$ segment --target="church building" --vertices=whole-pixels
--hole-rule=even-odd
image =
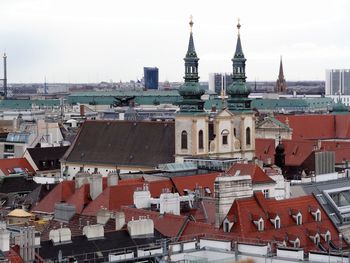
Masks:
[[[251,109],[251,99],[248,98],[250,91],[246,85],[245,64],[246,60],[243,53],[240,37],[240,22],[237,26],[238,30],[238,35],[235,54],[232,60],[233,72],[233,83],[227,88],[228,100],[224,102],[221,110],[214,117],[204,110],[204,102],[201,98],[204,92],[199,83],[198,66],[199,59],[195,50],[192,28],[194,21],[190,20],[190,35],[187,53],[184,59],[185,63],[185,82],[181,87],[179,92],[182,97],[180,104],[180,109],[175,118],[175,158],[177,162],[181,162],[185,157],[240,158],[252,160],[255,154],[255,118],[254,113]]]

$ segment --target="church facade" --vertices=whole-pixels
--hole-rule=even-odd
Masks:
[[[240,158],[252,160],[255,154],[255,118],[254,113],[251,109],[251,101],[248,97],[250,92],[246,85],[245,64],[246,60],[243,54],[239,31],[241,26],[238,22],[238,35],[235,54],[232,60],[233,70],[233,83],[227,88],[228,100],[222,104],[225,106],[214,115],[204,111],[204,101],[200,99],[204,92],[198,82],[199,78],[198,71],[198,63],[199,59],[195,50],[192,29],[193,23],[191,20],[190,25],[191,29],[188,48],[185,58],[185,82],[181,87],[179,92],[183,100],[179,103],[180,109],[175,118],[175,158],[177,162],[182,162],[185,157],[222,158]]]

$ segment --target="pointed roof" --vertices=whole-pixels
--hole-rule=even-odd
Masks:
[[[280,65],[278,78],[282,80],[284,79],[283,66],[282,59],[282,55],[280,58]]]
[[[186,54],[186,58],[196,58],[198,59],[195,49],[194,41],[193,39],[193,35],[192,31],[191,31],[189,39],[188,49]]]
[[[237,28],[238,30],[238,36],[236,46],[236,50],[234,56],[234,58],[244,58],[243,49],[242,51],[242,46],[240,38],[240,30],[241,26],[239,18],[238,20]]]

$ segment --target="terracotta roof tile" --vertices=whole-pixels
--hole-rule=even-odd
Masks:
[[[73,181],[64,181],[59,184],[47,195],[32,209],[32,212],[43,213],[53,213],[54,211],[54,206],[56,203],[65,202],[72,196],[75,191],[75,182]]]
[[[315,230],[320,232],[327,228],[331,233],[331,237],[338,237],[338,231],[328,216],[319,204],[314,196],[306,196],[282,200],[269,199],[265,199],[262,193],[256,193],[254,197],[235,200],[228,214],[229,220],[235,223],[231,229],[231,233],[244,238],[248,238],[264,240],[272,240],[276,237],[289,237],[289,239],[296,237],[300,238],[301,245],[306,251],[312,249],[318,250],[308,235],[308,230]],[[264,230],[259,232],[252,220],[252,215],[257,215],[262,217],[264,221]],[[310,206],[319,208],[321,212],[321,222],[316,222],[314,217],[310,211]],[[292,215],[291,209],[295,209],[302,214],[302,225],[297,225],[295,220]],[[281,228],[275,229],[273,222],[270,220],[276,215],[280,216]]]
[[[232,176],[234,176],[239,170],[239,175],[250,175],[252,179],[252,183],[254,184],[269,183],[275,183],[275,181],[268,176],[259,166],[255,164],[236,163],[230,167],[226,173]]]
[[[171,179],[174,184],[176,189],[180,195],[184,195],[184,189],[188,189],[192,191],[199,187],[204,188],[208,187],[210,189],[211,193],[214,193],[214,184],[216,177],[220,174],[216,172],[213,173],[184,176],[175,176],[171,178]]]
[[[35,173],[35,170],[33,168],[25,158],[9,158],[5,159],[0,159],[0,170],[6,175],[14,174],[19,172],[15,171],[15,168],[20,168],[24,173],[33,174]]]

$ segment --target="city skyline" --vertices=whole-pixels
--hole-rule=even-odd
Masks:
[[[237,18],[241,19],[241,37],[247,62],[247,81],[273,81],[277,80],[280,56],[282,54],[286,80],[325,80],[325,69],[334,68],[349,68],[350,52],[350,32],[346,26],[350,21],[345,12],[350,9],[350,3],[345,0],[338,0],[332,5],[325,1],[293,1],[293,3],[283,3],[272,0],[262,3],[255,1],[248,3],[241,1],[218,1],[215,5],[198,1],[189,2],[184,1],[168,2],[157,0],[149,2],[137,1],[118,3],[114,1],[81,1],[5,0],[0,3],[0,52],[6,52],[8,56],[8,74],[9,82],[44,82],[45,75],[48,82],[72,82],[126,81],[142,78],[144,66],[155,66],[159,68],[159,81],[183,81],[183,58],[186,52],[189,32],[189,17],[192,13],[194,20],[194,39],[199,59],[199,69],[200,81],[207,81],[209,72],[232,72],[231,62],[237,37]]]

